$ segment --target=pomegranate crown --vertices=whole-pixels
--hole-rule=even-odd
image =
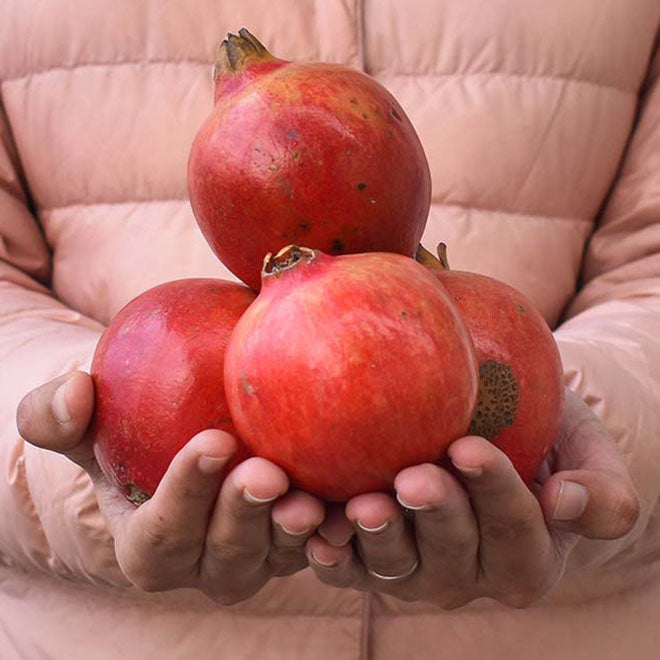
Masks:
[[[264,45],[245,28],[241,28],[237,35],[228,33],[226,38],[218,46],[213,74],[214,81],[222,73],[234,73],[240,71],[249,63],[260,60],[273,59]]]
[[[288,245],[280,250],[277,254],[268,253],[264,259],[262,271],[262,277],[277,276],[284,272],[292,269],[302,262],[310,262],[314,260],[317,254],[315,250],[308,248],[295,245]]]
[[[445,272],[450,270],[447,254],[447,246],[444,242],[440,242],[437,247],[437,259],[432,253],[425,249],[421,243],[419,245],[415,255],[416,261],[433,271]]]

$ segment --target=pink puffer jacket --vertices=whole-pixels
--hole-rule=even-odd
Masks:
[[[155,658],[310,659],[409,658],[579,660],[650,660],[660,657],[660,246],[660,55],[653,53],[660,20],[658,0],[406,0],[182,0],[178,2],[119,0],[3,0],[0,27],[0,656],[3,660]],[[395,94],[411,117],[427,151],[433,178],[433,204],[424,241],[428,248],[446,240],[454,267],[488,273],[527,293],[556,330],[568,385],[580,393],[604,420],[622,448],[642,502],[642,514],[633,532],[616,542],[580,541],[560,584],[544,602],[526,610],[511,610],[486,599],[456,611],[321,586],[309,571],[274,581],[250,601],[222,609],[191,590],[146,595],[130,587],[120,571],[88,477],[66,459],[23,443],[14,422],[16,404],[28,390],[74,367],[88,368],[100,332],[124,303],[157,282],[192,276],[231,277],[209,250],[193,220],[186,192],[186,162],[191,139],[212,105],[211,65],[219,38],[245,25],[281,58],[341,61],[372,74]]]

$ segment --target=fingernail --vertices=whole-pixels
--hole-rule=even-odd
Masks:
[[[312,550],[310,554],[311,554],[311,559],[317,564],[323,567],[331,568],[329,567],[335,567],[338,563],[336,559],[329,559],[323,560],[318,557],[315,551]]]
[[[250,493],[248,489],[244,488],[243,492],[243,496],[245,500],[252,504],[260,505],[274,501],[280,495],[275,495],[271,497],[267,498],[259,498]]]
[[[218,473],[225,467],[230,457],[215,457],[203,455],[200,455],[198,459],[198,469],[202,474],[211,475]]]
[[[420,511],[427,510],[431,507],[426,503],[420,505],[414,506],[406,502],[400,497],[399,493],[396,493],[396,498],[399,503],[403,508],[408,509],[414,511]]]
[[[457,463],[452,460],[452,463],[454,466],[460,473],[469,478],[476,478],[481,476],[483,472],[483,466],[465,466]]]
[[[568,521],[577,519],[585,510],[588,498],[588,490],[581,484],[569,481],[562,481],[553,517],[553,519],[561,521]]]
[[[293,531],[288,528],[282,523],[277,522],[276,524],[281,528],[284,533],[291,536],[302,536],[307,534],[311,531],[311,527],[306,528],[300,531]]]
[[[374,527],[368,527],[366,526],[358,520],[356,523],[359,528],[364,531],[370,533],[379,533],[386,529],[389,525],[389,521],[384,521],[381,525]]]
[[[52,407],[53,413],[60,424],[67,424],[71,419],[66,402],[66,393],[69,382],[68,380],[60,385],[55,392],[52,403]]]

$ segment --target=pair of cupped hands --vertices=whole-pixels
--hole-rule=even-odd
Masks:
[[[129,581],[146,592],[194,587],[219,604],[232,605],[254,595],[273,577],[292,575],[309,565],[322,582],[334,586],[388,594],[406,601],[427,601],[449,610],[487,596],[511,607],[526,607],[544,597],[560,579],[570,553],[579,538],[615,539],[629,532],[638,518],[639,502],[622,458],[608,431],[578,396],[568,390],[561,434],[539,474],[533,493],[521,480],[508,458],[487,440],[473,436],[459,438],[448,449],[451,471],[430,463],[403,469],[394,480],[395,495],[374,492],[357,496],[344,505],[326,504],[310,494],[292,488],[286,474],[276,465],[257,456],[244,461],[227,474],[227,467],[236,449],[235,438],[219,430],[205,430],[193,437],[176,456],[153,497],[137,509],[105,478],[96,461],[87,432],[93,409],[93,383],[89,375],[77,370],[28,393],[17,410],[18,431],[31,444],[63,454],[84,469],[93,481],[99,504],[115,542],[116,559]]]

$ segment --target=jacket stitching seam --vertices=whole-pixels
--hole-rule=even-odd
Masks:
[[[513,79],[550,81],[560,83],[572,83],[585,85],[616,92],[630,96],[637,96],[637,91],[607,83],[591,80],[587,78],[572,77],[565,75],[537,74],[517,72],[497,71],[439,72],[420,73],[412,72],[382,71],[370,71],[370,75],[377,77],[429,77],[437,79],[442,78],[463,78],[480,77],[495,78],[499,77]]]
[[[13,76],[2,79],[2,83],[9,83],[26,79],[40,76],[55,72],[60,72],[75,71],[80,69],[97,68],[126,67],[135,67],[176,65],[207,66],[211,69],[213,65],[211,60],[200,60],[189,58],[184,59],[129,60],[114,62],[92,62],[52,66],[41,69],[26,72]]]
[[[627,95],[637,96],[637,91],[610,84],[583,78],[546,74],[533,74],[516,72],[496,71],[439,72],[422,72],[388,71],[383,69],[379,71],[370,71],[368,75],[387,77],[438,78],[501,77],[534,80],[547,80],[555,82],[567,82],[588,85],[621,93]],[[212,62],[207,60],[187,59],[174,60],[162,59],[152,60],[130,60],[118,62],[93,62],[68,65],[60,65],[23,73],[3,79],[3,83],[9,83],[60,71],[75,71],[80,69],[95,68],[123,67],[130,66],[139,67],[146,66],[187,65],[212,67]]]
[[[530,219],[531,218],[543,220],[571,221],[577,223],[589,223],[593,221],[589,218],[546,214],[535,212],[514,211],[505,209],[498,209],[458,203],[442,202],[432,201],[432,205],[451,208],[452,207],[463,210],[467,212],[474,211],[480,213],[487,213],[514,216],[518,216]]]

